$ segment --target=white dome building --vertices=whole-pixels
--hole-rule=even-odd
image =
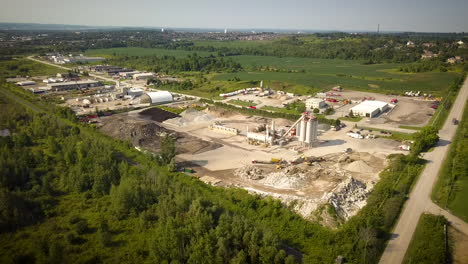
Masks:
[[[154,104],[160,104],[169,103],[173,101],[173,97],[171,93],[167,91],[159,91],[157,92],[151,92],[144,94],[141,98],[141,99],[140,103],[145,104],[145,103]]]

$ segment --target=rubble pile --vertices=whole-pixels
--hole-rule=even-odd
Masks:
[[[252,180],[259,180],[264,178],[264,171],[259,168],[256,167],[251,165],[248,165],[241,167],[234,171],[234,175],[241,178]]]
[[[366,201],[367,197],[373,186],[372,185],[368,186],[364,183],[351,177],[349,177],[344,181],[340,183],[337,187],[330,192],[323,194],[322,200],[331,204],[335,209],[338,215],[342,218],[346,220],[355,215],[360,209],[366,205]]]

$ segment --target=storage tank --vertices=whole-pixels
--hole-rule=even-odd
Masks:
[[[300,128],[299,141],[303,142],[305,141],[306,133],[306,122],[305,118],[303,118],[300,123]]]

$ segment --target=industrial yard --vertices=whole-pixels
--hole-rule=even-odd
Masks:
[[[182,170],[193,171],[192,175],[209,184],[226,187],[239,187],[256,194],[276,197],[286,204],[293,205],[294,210],[306,218],[311,219],[315,217],[315,210],[325,204],[333,204],[338,214],[343,221],[355,214],[366,202],[367,195],[378,180],[378,174],[386,166],[386,156],[393,153],[405,153],[398,149],[400,142],[384,138],[377,138],[366,136],[377,132],[354,130],[363,137],[356,138],[349,136],[350,131],[346,128],[336,131],[326,124],[318,124],[313,115],[304,114],[296,122],[278,118],[273,119],[232,113],[216,107],[209,107],[201,112],[191,108],[178,115],[170,115],[158,108],[150,108],[151,112],[139,110],[100,118],[101,131],[122,140],[129,140],[140,149],[155,152],[159,151],[159,138],[165,134],[172,134],[176,139],[178,167]],[[343,126],[352,127],[352,122],[344,122]]]
[[[379,178],[379,173],[386,165],[388,154],[407,152],[412,144],[389,139],[386,130],[411,133],[401,125],[424,126],[436,110],[439,99],[427,94],[409,91],[404,95],[386,95],[367,92],[343,90],[340,86],[313,95],[298,95],[264,87],[263,82],[257,87],[252,87],[221,94],[221,102],[254,111],[258,109],[296,114],[299,119],[267,118],[253,114],[247,115],[199,102],[197,98],[165,91],[158,91],[146,83],[147,78],[165,78],[156,74],[108,65],[95,65],[85,69],[93,72],[94,80],[72,75],[62,79],[62,75],[13,80],[24,89],[60,98],[63,106],[70,107],[83,121],[95,124],[104,133],[120,140],[129,140],[139,151],[160,152],[162,136],[170,135],[175,138],[178,168],[211,185],[242,188],[252,193],[278,198],[305,218],[315,220],[332,227],[354,215],[364,206],[368,195]],[[333,119],[347,118],[334,125],[319,123],[318,114]],[[333,221],[321,210],[325,206],[333,206],[338,218]],[[182,109],[175,114],[153,106],[162,104],[174,109]],[[287,105],[304,106],[302,115],[297,109],[290,109]],[[115,80],[115,85],[104,84],[97,79],[109,80]],[[44,84],[38,84],[42,78]]]

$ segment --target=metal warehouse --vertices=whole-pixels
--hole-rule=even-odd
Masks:
[[[352,114],[357,115],[365,117],[370,117],[370,118],[374,117],[383,112],[384,112],[390,108],[388,104],[384,102],[378,101],[373,101],[367,100],[349,109],[354,113]]]

